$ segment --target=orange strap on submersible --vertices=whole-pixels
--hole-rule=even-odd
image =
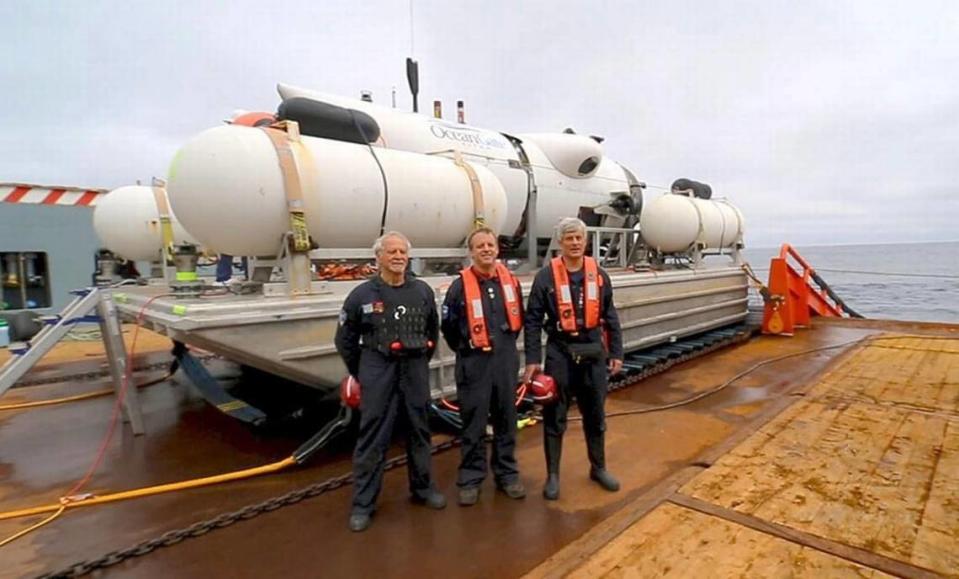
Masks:
[[[471,344],[474,348],[489,350],[491,346],[483,309],[482,297],[476,272],[471,267],[462,270],[460,274],[463,280],[465,297],[465,304]],[[500,283],[510,329],[515,332],[519,331],[522,326],[522,305],[519,298],[519,283],[506,266],[497,261],[496,272]]]
[[[153,193],[158,212],[161,230],[162,241],[163,247],[162,252],[164,265],[172,265],[173,261],[172,259],[174,239],[174,234],[172,226],[172,216],[165,187],[162,184],[155,181],[151,188]]]
[[[300,136],[298,124],[292,121],[285,121],[272,127],[260,127],[269,137],[276,151],[283,179],[293,239],[293,245],[292,250],[296,252],[307,252],[311,250],[310,238],[306,224],[302,188],[294,154],[291,143],[300,143]],[[274,127],[282,125],[285,131]]]
[[[551,259],[551,268],[555,289],[557,311],[561,330],[574,335],[578,332],[568,273],[561,257]],[[600,290],[603,282],[598,270],[597,261],[591,257],[584,257],[584,268],[585,272],[584,289],[585,294],[584,305],[584,323],[585,329],[591,329],[599,326],[600,314]]]
[[[474,210],[474,227],[482,227],[486,225],[485,206],[482,188],[479,178],[474,168],[462,158],[462,155],[459,150],[454,150],[454,163],[466,173],[470,184]]]

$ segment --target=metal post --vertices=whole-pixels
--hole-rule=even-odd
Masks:
[[[109,292],[102,292],[97,308],[100,319],[99,323],[116,395],[121,396],[123,389],[123,384],[126,377],[128,365],[132,363],[128,358],[115,305]],[[129,422],[134,435],[141,435],[145,432],[137,388],[131,379],[127,385],[125,394],[122,402],[125,422]]]
[[[535,271],[539,268],[538,253],[538,240],[536,232],[538,223],[536,210],[538,193],[535,184],[532,184],[532,176],[529,177],[531,185],[529,189],[527,212],[527,221],[526,225],[527,231],[527,241],[528,263],[531,271]]]
[[[286,264],[285,271],[290,295],[305,295],[311,293],[311,283],[312,275],[310,258],[308,253],[297,252],[288,254],[285,262]]]

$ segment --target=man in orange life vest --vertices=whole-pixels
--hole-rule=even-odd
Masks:
[[[406,274],[411,243],[400,232],[386,232],[373,245],[379,269],[378,275],[354,288],[347,297],[340,315],[335,344],[351,375],[357,378],[361,387],[359,432],[353,457],[354,491],[349,526],[352,531],[363,531],[369,526],[382,485],[386,453],[398,416],[406,428],[407,470],[412,501],[436,509],[445,508],[446,498],[436,489],[431,476],[431,455],[428,410],[430,401],[429,364],[439,335],[434,292],[428,284]]]
[[[590,467],[589,476],[607,491],[619,491],[619,483],[605,468],[605,401],[607,390],[607,373],[616,374],[621,371],[623,355],[622,336],[618,316],[614,306],[610,279],[593,258],[585,256],[586,240],[586,226],[580,219],[564,218],[558,224],[556,232],[562,254],[537,273],[530,293],[525,320],[525,345],[526,367],[524,379],[528,381],[542,369],[541,335],[544,328],[547,334],[545,373],[552,376],[557,384],[559,397],[556,403],[543,409],[544,443],[548,477],[542,493],[547,500],[559,499],[559,471],[563,437],[567,424],[567,414],[571,398],[575,395],[582,418]]]
[[[515,400],[519,371],[519,358],[516,346],[517,337],[522,327],[522,297],[520,284],[505,266],[497,261],[499,243],[493,230],[483,227],[472,232],[466,241],[472,257],[472,266],[463,270],[450,286],[443,305],[441,328],[444,338],[456,356],[457,397],[463,422],[461,461],[458,472],[459,504],[467,507],[477,503],[481,485],[487,475],[485,434],[488,417],[492,416],[494,434],[491,464],[497,487],[512,499],[525,498],[526,492],[520,479],[515,454],[517,423]]]

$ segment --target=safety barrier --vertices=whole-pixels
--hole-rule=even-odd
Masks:
[[[812,315],[827,317],[842,317],[844,310],[857,317],[816,273],[813,267],[790,244],[783,244],[779,256],[771,260],[768,284],[769,297],[765,304],[762,328],[763,334],[792,335],[796,327],[810,327]],[[789,261],[790,256],[799,266],[795,267]]]

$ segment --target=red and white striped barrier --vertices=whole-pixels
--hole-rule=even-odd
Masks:
[[[100,197],[109,191],[105,189],[90,189],[74,187],[64,187],[8,183],[0,183],[0,203],[22,203],[67,206],[94,206]]]

